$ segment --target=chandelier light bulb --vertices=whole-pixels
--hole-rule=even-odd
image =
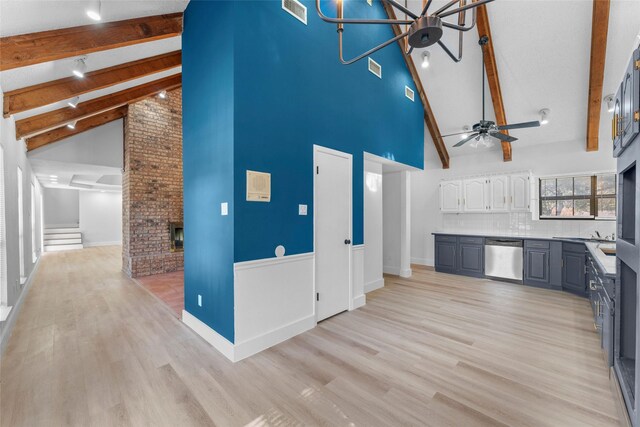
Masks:
[[[424,69],[428,68],[430,64],[429,59],[430,61],[430,52],[428,51],[424,51],[422,54],[422,58],[421,67]]]

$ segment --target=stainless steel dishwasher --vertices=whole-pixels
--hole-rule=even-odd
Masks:
[[[511,281],[522,282],[523,276],[523,241],[520,239],[491,239],[489,238],[485,240],[485,276],[498,279]]]

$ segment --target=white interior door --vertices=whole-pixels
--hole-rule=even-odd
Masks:
[[[352,159],[351,155],[327,149],[316,147],[315,156],[315,248],[316,270],[316,307],[317,321],[322,320],[348,309],[350,296],[351,232],[351,200],[352,178]]]

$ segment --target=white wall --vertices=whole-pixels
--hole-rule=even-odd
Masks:
[[[607,171],[615,171],[616,165],[610,145],[602,142],[599,152],[585,152],[585,141],[578,141],[523,147],[518,147],[517,142],[513,143],[513,162],[503,162],[501,150],[489,151],[478,150],[476,154],[452,157],[449,170],[442,169],[428,132],[425,137],[425,171],[412,172],[412,236],[411,257],[413,263],[428,265],[433,265],[434,247],[432,232],[439,231],[481,231],[489,233],[509,232],[514,230],[548,235],[589,237],[596,229],[603,235],[615,233],[615,223],[611,221],[534,220],[527,214],[442,214],[439,210],[439,192],[438,185],[441,179],[451,179],[467,175],[487,173],[505,173],[529,170],[537,177],[568,173],[577,174]]]
[[[45,228],[63,228],[78,227],[79,223],[79,190],[69,189],[43,188],[44,210],[43,212]]]
[[[36,264],[32,261],[32,240],[31,215],[36,215],[36,248],[35,252],[38,257],[41,253],[40,226],[41,220],[40,187],[35,178],[26,156],[26,147],[24,142],[15,140],[15,123],[12,117],[5,119],[0,117],[0,140],[4,153],[5,212],[7,267],[7,299],[6,304],[14,307],[6,321],[0,323],[0,348],[4,349],[9,333],[17,315],[16,304],[20,301],[27,284],[21,284],[20,276],[18,226],[18,193],[17,168],[21,167],[23,174],[22,186],[23,192],[23,201],[24,241],[23,251],[25,276],[29,278]],[[36,184],[36,195],[35,212],[31,212],[31,186],[32,182]],[[0,107],[2,107],[2,92],[0,88]]]
[[[365,247],[364,252],[364,291],[369,292],[384,286],[383,271],[383,184],[382,165],[365,159],[364,164],[364,243]]]
[[[122,238],[122,193],[91,191],[79,191],[79,221],[83,236],[83,245],[88,246],[115,245],[121,244]]]
[[[410,183],[411,173],[407,171],[383,173],[383,246],[383,272],[408,278],[411,274],[410,263],[411,239],[411,196]]]

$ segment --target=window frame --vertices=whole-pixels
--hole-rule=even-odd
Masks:
[[[590,220],[607,221],[615,221],[617,218],[617,174],[614,172],[601,172],[603,173],[581,174],[576,174],[556,176],[539,177],[538,182],[538,218],[541,220],[563,220],[586,221]],[[543,202],[548,200],[559,201],[565,201],[586,200],[590,200],[590,216],[542,216],[542,210]],[[591,190],[589,195],[581,195],[557,196],[557,180],[571,178],[574,183],[574,187],[573,191],[575,192],[575,179],[589,177],[591,180]],[[597,216],[599,199],[613,198],[616,202],[616,214],[611,217],[607,217]],[[606,176],[610,175],[614,177],[614,193],[610,194],[600,195],[597,192],[597,181],[599,176]],[[556,196],[550,197],[543,197],[542,192],[542,184],[543,180],[556,180]]]

